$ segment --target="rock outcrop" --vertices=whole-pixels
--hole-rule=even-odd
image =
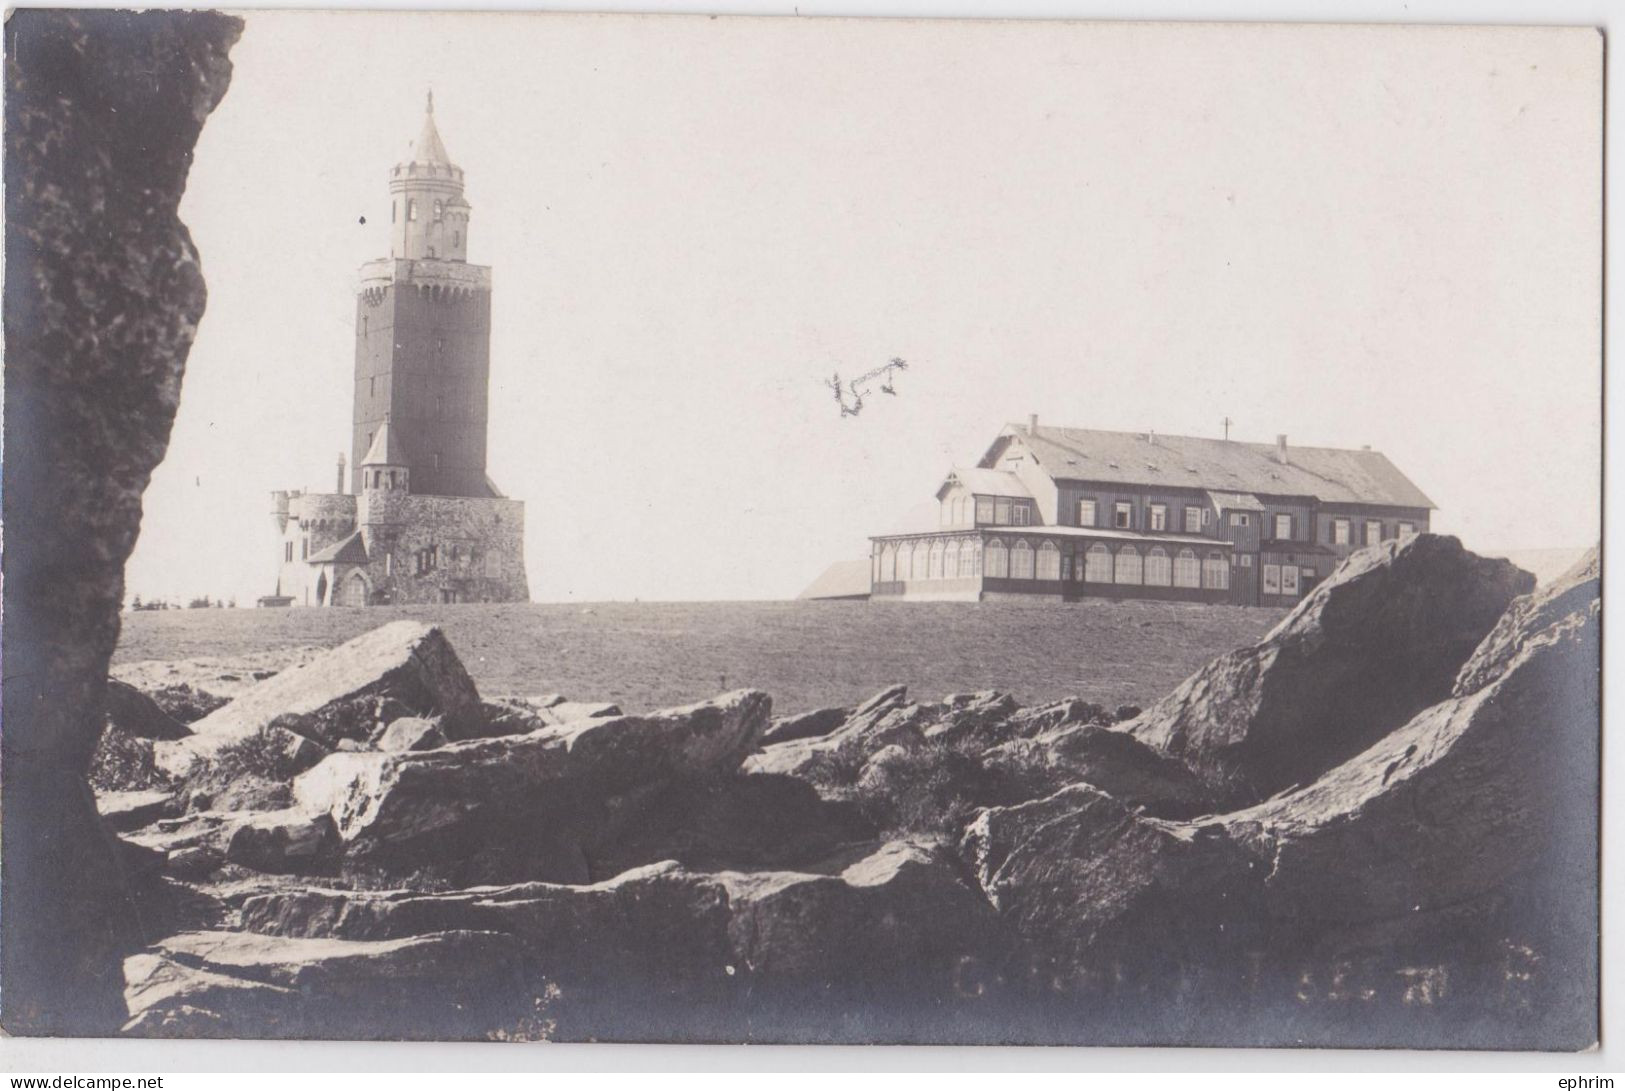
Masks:
[[[127,960],[125,996],[130,1014],[125,1033],[158,1037],[255,1037],[346,1039],[462,1039],[495,1037],[494,1029],[513,1025],[528,1011],[541,1012],[543,997],[526,995],[538,982],[528,976],[519,945],[511,936],[488,932],[450,931],[409,938],[376,942],[285,938],[238,932],[182,932]],[[517,1037],[529,1037],[530,1027],[521,1027]]]
[[[995,963],[999,957],[999,930],[987,902],[965,881],[956,862],[939,848],[912,842],[857,846],[810,869],[694,872],[668,862],[631,870],[605,882],[584,886],[535,883],[434,894],[335,890],[278,891],[247,898],[241,912],[241,925],[252,932],[358,943],[382,943],[455,931],[494,932],[514,939],[529,964],[563,991],[555,1014],[566,1035],[645,1036],[653,1026],[698,1032],[697,1018],[739,1036],[747,1021],[773,1019],[776,1034],[814,1032],[844,1008],[830,998],[897,996],[952,998],[955,978],[966,958]]]
[[[240,20],[216,12],[14,11],[6,21],[5,172],[5,573],[3,794],[5,912],[0,918],[0,1021],[12,1035],[110,1033],[124,1020],[116,967],[136,937],[119,853],[99,819],[85,775],[106,718],[106,680],[124,593],[123,570],[140,526],[142,493],[167,447],[187,355],[206,299],[198,255],[177,212],[202,124],[225,93]]]
[[[1600,551],[1593,547],[1568,571],[1543,588],[1515,600],[1459,671],[1453,691],[1456,696],[1466,696],[1491,683],[1506,670],[1527,641],[1541,639],[1553,626],[1594,609],[1601,598],[1601,574]]]
[[[173,776],[184,776],[228,747],[277,727],[334,750],[342,739],[366,741],[393,719],[411,716],[438,717],[442,732],[455,740],[479,735],[485,719],[476,687],[440,630],[419,622],[402,620],[379,627],[304,664],[276,674],[193,725],[194,737],[156,748],[157,763]]]
[[[1489,976],[1472,987],[1499,988],[1496,950],[1530,944],[1561,969],[1550,976],[1559,982],[1595,980],[1595,905],[1581,895],[1554,911],[1551,891],[1596,888],[1598,706],[1599,602],[1594,578],[1588,589],[1554,587],[1543,610],[1530,603],[1509,615],[1523,620],[1484,643],[1486,657],[1509,645],[1518,649],[1484,687],[1426,708],[1371,747],[1307,785],[1241,811],[1185,822],[1152,818],[1093,788],[1077,786],[1036,802],[984,811],[968,828],[961,848],[992,902],[1034,948],[1066,959],[1085,978],[1105,972],[1135,978],[1204,976],[1209,989],[1265,966],[1284,989],[1306,961],[1324,967],[1354,958],[1469,949],[1466,966]],[[1501,1032],[1549,1043],[1560,1032],[1574,1049],[1586,1045],[1595,993],[1561,984],[1516,1028],[1500,1023]],[[1425,1044],[1427,1030],[1395,1024],[1385,1030]]]
[[[740,690],[709,702],[647,715],[583,720],[522,735],[464,741],[434,750],[398,753],[336,753],[297,779],[294,796],[305,809],[332,814],[349,857],[393,868],[417,868],[436,863],[457,866],[460,881],[510,881],[529,878],[585,881],[589,875],[583,846],[601,842],[645,798],[677,783],[733,774],[758,744],[772,707],[766,694]]]
[[[1246,804],[1309,780],[1374,743],[1420,710],[1449,696],[1457,672],[1515,597],[1533,589],[1534,578],[1506,561],[1478,558],[1449,536],[1421,535],[1362,550],[1346,560],[1259,643],[1218,658],[1124,727],[1142,741],[1185,762],[1233,804]]]
[[[108,679],[107,700],[109,727],[132,737],[158,741],[171,741],[188,737],[193,733],[187,726],[164,711],[153,698],[132,686],[114,679]]]
[[[762,742],[764,746],[826,736],[841,726],[852,713],[852,709],[829,707],[791,716],[776,717],[764,734]]]

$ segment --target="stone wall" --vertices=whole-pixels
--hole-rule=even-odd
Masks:
[[[444,602],[521,602],[530,600],[523,551],[524,503],[516,500],[419,495],[370,489],[362,494],[359,516],[369,556],[368,575],[379,601],[398,604]],[[420,563],[420,553],[433,549],[435,554],[432,568]]]

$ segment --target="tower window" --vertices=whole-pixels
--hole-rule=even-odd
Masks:
[[[443,220],[443,203],[438,199],[434,203],[434,221],[438,223]]]
[[[391,224],[397,222],[398,202],[392,200],[391,205]]]
[[[408,221],[417,221],[417,203],[415,199],[408,199],[407,204],[407,217]]]
[[[461,238],[460,231],[454,231],[453,242],[454,248],[461,245]]]

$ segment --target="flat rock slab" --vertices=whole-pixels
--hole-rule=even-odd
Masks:
[[[148,826],[162,819],[175,816],[180,811],[180,802],[174,793],[163,791],[127,791],[101,793],[96,796],[97,809],[104,823],[115,832],[129,832]]]
[[[771,699],[756,691],[737,691],[703,703],[641,716],[582,720],[521,735],[471,740],[420,752],[335,753],[295,780],[294,797],[307,811],[331,814],[349,853],[421,862],[463,858],[498,843],[535,844],[547,832],[574,826],[591,833],[599,824],[602,810],[612,798],[681,781],[731,774],[757,745],[771,713]]]
[[[160,1036],[436,1039],[499,1037],[535,1014],[528,992],[540,999],[545,986],[539,978],[528,980],[522,952],[513,937],[493,932],[449,931],[397,940],[367,941],[292,938],[237,932],[187,932],[170,937],[125,961],[125,997],[131,1014],[126,1034]]]
[[[377,727],[378,709],[387,705],[399,715],[437,716],[447,737],[462,738],[479,734],[484,717],[476,687],[439,628],[404,619],[384,625],[297,667],[278,673],[193,725],[195,737],[157,746],[155,756],[160,767],[173,775],[185,775],[198,761],[209,759],[223,747],[262,732],[274,724],[332,748],[342,737],[366,741]]]

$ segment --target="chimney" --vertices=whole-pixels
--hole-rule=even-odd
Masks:
[[[343,452],[339,452],[337,460],[336,487],[336,493],[342,494],[346,492],[345,478],[346,464],[346,458]]]
[[[1276,456],[1278,462],[1284,465],[1288,464],[1288,459],[1287,436],[1284,434],[1278,434],[1276,438]]]
[[[1029,415],[1028,427],[1027,432],[1029,436],[1035,436],[1038,426],[1038,415],[1034,413]]]

